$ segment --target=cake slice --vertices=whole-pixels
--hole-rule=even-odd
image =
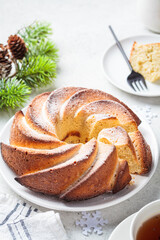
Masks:
[[[73,185],[71,186],[65,191],[61,194],[60,198],[68,201],[88,199],[97,196],[106,192],[110,192],[112,191],[116,192],[122,189],[123,188],[130,182],[131,178],[127,162],[125,160],[121,166],[118,160],[116,148],[112,145],[108,145],[103,143],[99,143],[97,159],[93,167],[86,174]],[[118,178],[118,183],[117,181]]]
[[[145,79],[151,82],[155,82],[158,80],[160,80],[160,43],[154,43],[150,44],[140,45],[136,42],[133,43],[135,44],[133,44],[130,56],[130,61],[132,66],[134,70],[135,71],[143,75]]]
[[[121,105],[130,113],[132,117],[138,125],[140,124],[140,120],[134,112],[127,106],[116,98],[109,94],[96,89],[83,89],[79,91],[78,91],[71,96],[70,98],[65,101],[61,107],[59,112],[60,118],[56,127],[57,133],[57,134],[61,140],[65,139],[67,134],[71,132],[75,131],[75,129],[79,130],[80,124],[81,123],[73,120],[75,115],[78,110],[84,107],[89,103],[101,100],[111,100],[117,102]],[[81,139],[80,140],[81,142],[85,142]],[[72,124],[69,123],[73,122],[72,123]]]
[[[64,145],[57,148],[48,150],[49,149],[38,149],[21,147],[17,147],[1,143],[1,150],[2,156],[4,160],[8,165],[17,175],[21,175],[33,172],[56,165],[67,160],[76,154],[79,150],[81,146],[81,144],[76,144]]]
[[[77,87],[65,87],[56,90],[52,92],[50,96],[48,98],[46,102],[45,108],[47,116],[47,117],[53,124],[53,125],[58,123],[59,117],[60,119],[59,113],[60,115],[60,110],[65,102],[73,95],[77,92],[82,90],[85,88]]]
[[[140,131],[139,130],[131,133],[129,133],[129,135],[133,143],[136,153],[137,158],[139,165],[139,172],[142,174],[144,174],[150,171],[152,163],[152,157],[151,150]]]
[[[72,118],[73,118],[77,110],[83,106],[91,102],[94,102],[100,100],[111,100],[117,102],[127,109],[134,119],[137,124],[138,125],[139,125],[141,121],[140,120],[136,114],[127,106],[122,102],[113,96],[109,94],[104,92],[97,89],[83,89],[79,91],[78,91],[69,98],[68,101],[64,102],[64,103],[60,111],[60,118],[61,120],[65,120],[68,116]]]
[[[112,190],[112,193],[116,193],[123,189],[125,186],[126,188],[127,182],[128,184],[131,180],[131,177],[129,173],[129,169],[128,162],[122,159],[119,159],[119,164],[117,172],[117,175],[114,186]]]
[[[99,133],[98,137],[98,141],[102,142],[106,144],[114,144],[116,147],[119,159],[122,159],[127,161],[129,166],[130,172],[130,173],[135,174],[133,173],[142,174],[146,173],[150,170],[152,161],[151,151],[150,148],[144,139],[142,135],[139,130],[129,133],[126,132],[122,127],[118,126],[119,127],[107,128],[109,129],[104,129]]]
[[[75,115],[74,119],[75,121],[79,121],[82,124],[80,125],[84,125],[87,118],[92,115],[95,114],[104,114],[117,118],[117,119],[122,127],[128,132],[131,132],[137,130],[138,127],[135,121],[129,111],[125,108],[120,103],[110,100],[101,100],[99,101],[95,101],[88,104],[78,110]]]
[[[30,127],[27,123],[23,113],[24,112],[20,111],[16,113],[12,124],[10,135],[10,144],[13,146],[22,147],[26,147],[38,149],[50,149],[58,147],[66,144],[66,143],[61,141],[55,137],[51,135],[47,134],[43,134],[38,132],[31,128]]]
[[[114,116],[107,114],[92,114],[87,118],[85,123],[86,127],[87,128],[89,132],[88,137],[88,139],[92,139],[90,138],[94,137],[98,138],[97,137],[100,131],[105,128],[108,128],[120,125],[120,123],[118,119]]]
[[[114,144],[117,150],[119,160],[120,159],[127,160],[129,167],[131,173],[139,173],[141,172],[138,160],[137,159],[135,150],[132,142],[128,134],[122,127],[118,126],[119,127],[115,127],[104,129],[99,133],[98,137],[98,141],[102,142],[106,144]]]
[[[28,125],[33,129],[40,133],[45,134],[51,135],[55,137],[57,137],[55,133],[54,127],[51,123],[45,116],[46,116],[45,111],[45,105],[46,101],[50,94],[50,92],[46,92],[39,95],[34,98],[29,106],[28,105],[27,111],[25,115],[25,118]]]
[[[82,176],[93,164],[95,160],[97,153],[97,139],[93,139],[81,147],[81,151],[75,156],[64,163],[62,163],[52,168],[45,169],[34,173],[28,174],[18,177],[15,178],[18,182],[27,187],[35,191],[53,195],[58,195],[72,184]]]

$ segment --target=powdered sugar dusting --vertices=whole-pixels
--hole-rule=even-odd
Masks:
[[[44,125],[44,127],[49,125],[51,127],[49,128],[54,128],[50,121],[49,120],[47,116],[46,109],[46,102],[45,102],[42,107],[41,117],[42,117],[41,121]]]
[[[66,107],[70,99],[70,98],[64,102],[61,106],[59,114],[60,120],[64,119],[63,118],[63,114]]]
[[[23,117],[22,122],[26,130],[27,134],[28,134],[35,138],[43,140],[51,140],[49,141],[56,139],[54,140],[59,140],[47,134],[42,134],[31,128],[27,123],[25,117]]]

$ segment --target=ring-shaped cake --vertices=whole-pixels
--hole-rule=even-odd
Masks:
[[[34,191],[56,196],[67,201],[88,199],[97,196],[106,192],[111,192],[116,193],[125,187],[131,180],[131,173],[144,174],[150,170],[152,161],[151,149],[138,129],[138,127],[141,121],[133,111],[121,101],[111,95],[99,90],[76,87],[65,87],[54,91],[41,94],[34,98],[30,105],[29,105],[25,114],[21,111],[16,113],[12,124],[10,136],[10,144],[1,143],[1,151],[4,160],[8,165],[17,175],[16,180],[21,184]]]

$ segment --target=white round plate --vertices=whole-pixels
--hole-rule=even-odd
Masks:
[[[108,240],[129,240],[130,238],[130,226],[135,214],[135,213],[133,214],[132,215],[128,217],[119,224],[114,230],[111,234]]]
[[[148,87],[148,90],[144,91],[139,91],[135,92],[128,84],[127,81],[127,77],[130,73],[130,72],[129,68],[116,44],[115,44],[110,47],[107,50],[104,55],[103,60],[103,67],[105,75],[110,82],[115,86],[120,89],[131,94],[142,96],[151,97],[160,96],[160,80],[159,80],[155,83],[151,83],[148,81],[146,82]],[[133,43],[134,43],[135,40],[138,44],[144,44],[151,43],[160,42],[160,37],[156,35],[146,35],[141,36],[135,36],[124,39],[120,41],[128,58],[129,58]]]
[[[141,190],[148,182],[152,176],[155,171],[158,161],[158,147],[156,139],[152,130],[146,121],[142,121],[142,122],[139,128],[142,133],[144,137],[150,145],[153,157],[153,163],[151,171],[147,174],[143,176],[134,175],[134,184],[129,185],[121,191],[115,194],[104,194],[94,198],[88,200],[82,201],[77,201],[67,202],[59,199],[55,197],[49,196],[39,193],[34,192],[24,187],[14,180],[15,176],[16,176],[6,164],[3,160],[0,153],[0,172],[4,179],[11,188],[18,194],[25,199],[40,206],[52,209],[67,211],[87,211],[100,209],[112,206],[121,202],[129,198]],[[9,144],[9,140],[10,128],[13,120],[13,116],[7,123],[3,129],[0,136],[0,142],[5,142],[3,143]]]

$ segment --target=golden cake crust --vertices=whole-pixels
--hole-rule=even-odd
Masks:
[[[42,106],[43,106],[46,100],[47,100],[51,93],[49,92],[45,92],[47,93],[43,93],[35,97],[27,109],[27,111],[25,117],[26,121],[31,127],[33,129],[39,132],[44,134],[48,134],[54,136],[55,136],[55,133],[53,127],[50,123],[50,122],[45,120],[43,116],[42,110]]]
[[[76,200],[80,200],[87,199],[112,190],[112,184],[115,172],[116,172],[116,167],[118,163],[117,158],[117,153],[115,148],[112,144],[112,146],[101,143],[99,145],[99,156],[97,156],[97,160],[94,165],[87,174],[70,189],[61,195],[61,198],[67,200],[67,201]]]
[[[133,143],[136,153],[138,162],[139,162],[140,173],[143,174],[144,174],[150,171],[152,163],[152,156],[151,151],[149,145],[148,145],[140,131],[134,131],[136,132],[129,133],[129,135]]]
[[[119,127],[114,127],[106,129],[104,129],[100,132],[98,136],[98,140],[107,144],[113,144],[116,146],[119,159],[123,160],[122,159],[127,161],[129,165],[130,171],[130,172],[134,174],[135,173],[141,174],[143,170],[140,165],[136,155],[136,151],[129,135],[122,127],[118,126]],[[143,158],[141,158],[142,163],[144,161],[146,160]],[[141,143],[140,141],[139,144]]]
[[[40,149],[49,149],[58,147],[66,144],[66,143],[61,141],[55,137],[51,135],[40,133],[31,128],[30,127],[26,122],[26,120],[22,111],[20,111],[15,114],[15,115],[12,126],[10,136],[10,144],[14,146],[22,147],[26,147]]]
[[[2,156],[3,158],[10,167],[17,175],[21,175],[26,174],[33,172],[56,165],[62,162],[67,160],[75,154],[80,148],[81,144],[74,144],[66,145],[53,149],[48,150],[42,149],[44,150],[37,149],[20,147],[16,147],[2,143],[1,146],[1,150]]]
[[[66,162],[52,168],[47,169],[33,173],[21,176],[16,178],[17,181],[31,189],[33,189],[36,191],[45,193],[53,195],[58,195],[77,180],[79,177],[83,175],[88,168],[90,168],[94,161],[95,157],[97,153],[97,142],[94,138],[91,141],[84,145],[82,151],[73,158],[67,161]]]

